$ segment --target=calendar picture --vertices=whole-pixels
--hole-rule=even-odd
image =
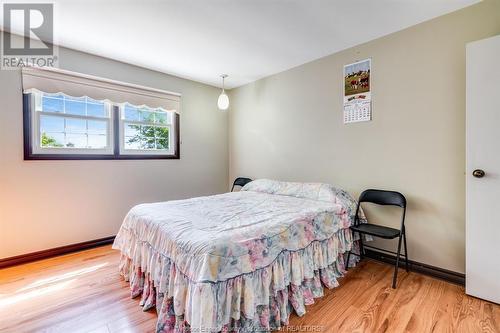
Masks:
[[[344,103],[343,107],[344,113],[344,124],[365,121],[370,121],[372,116],[371,99],[371,59],[364,60],[349,64],[344,66],[344,71],[343,75],[344,83]]]
[[[370,91],[370,79],[371,63],[371,59],[367,59],[362,61],[351,64],[344,66],[344,96],[349,96],[364,93]]]

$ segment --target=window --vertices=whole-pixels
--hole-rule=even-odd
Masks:
[[[111,111],[111,104],[107,102],[94,100],[88,97],[72,97],[61,94],[53,94],[38,92],[33,92],[29,98],[34,111],[32,115],[33,131],[33,153],[38,154],[113,154]]]
[[[136,107],[126,102],[121,108],[121,123],[122,127],[120,139],[120,152],[127,154],[142,154],[145,152],[152,154],[172,154],[172,142],[174,141],[172,137],[172,113],[159,107],[155,109],[144,107]]]
[[[26,73],[23,68],[24,108],[24,151],[26,160],[40,159],[179,159],[179,96],[162,91],[84,76],[73,73],[47,71],[38,69]]]

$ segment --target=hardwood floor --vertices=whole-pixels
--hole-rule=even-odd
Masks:
[[[154,332],[156,317],[155,311],[143,312],[138,305],[138,299],[130,299],[128,284],[121,279],[117,272],[119,253],[107,246],[0,270],[0,332],[108,332]],[[367,260],[348,273],[340,282],[340,287],[327,291],[326,295],[308,308],[305,317],[291,317],[289,332],[500,332],[500,306],[465,295],[463,287],[414,273],[401,272],[397,291],[390,288],[392,267],[381,263]]]

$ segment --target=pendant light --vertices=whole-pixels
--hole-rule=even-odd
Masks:
[[[223,74],[221,75],[222,81],[222,91],[218,98],[218,100],[217,104],[219,109],[223,111],[228,109],[229,105],[229,98],[225,91],[224,86],[225,77],[226,79],[228,76],[227,74]]]

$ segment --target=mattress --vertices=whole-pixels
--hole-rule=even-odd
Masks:
[[[133,207],[127,215],[112,246],[122,252],[120,272],[130,282],[133,297],[141,296],[141,304],[145,310],[155,306],[159,314],[156,330],[160,332],[189,331],[219,332],[236,330],[252,332],[275,329],[287,324],[291,310],[304,315],[306,306],[322,295],[323,286],[331,288],[338,285],[337,280],[344,272],[344,253],[351,249],[353,242],[349,228],[354,218],[356,203],[346,192],[327,184],[286,183],[269,180],[258,180],[248,184],[239,192],[166,202],[143,204]]]

